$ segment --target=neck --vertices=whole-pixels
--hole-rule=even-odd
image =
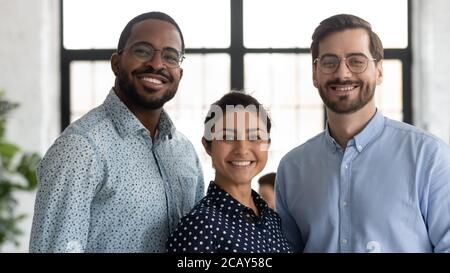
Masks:
[[[219,178],[216,173],[216,179],[215,177],[214,183],[217,185],[229,194],[240,203],[253,210],[256,215],[259,215],[259,212],[253,199],[252,196],[251,182],[240,184],[233,184],[227,181],[224,181]]]
[[[137,118],[150,133],[150,135],[153,139],[155,137],[156,131],[160,118],[160,116],[162,109],[154,110],[143,109],[140,111],[135,109],[135,111],[131,110],[133,113]]]
[[[330,111],[327,107],[328,123],[331,135],[341,147],[345,150],[348,141],[356,135],[362,131],[367,124],[376,113],[376,108],[372,100],[359,110],[353,113],[345,114],[341,114]]]
[[[116,94],[120,99],[127,107],[136,117],[150,133],[150,137],[154,138],[161,114],[162,108],[158,109],[147,109],[136,103],[126,95],[115,85],[114,90]]]

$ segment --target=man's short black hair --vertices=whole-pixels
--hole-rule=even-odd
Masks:
[[[127,24],[123,30],[120,37],[117,48],[117,53],[123,50],[131,34],[132,28],[136,23],[146,20],[151,19],[155,19],[165,21],[171,24],[176,27],[180,35],[182,44],[182,54],[186,53],[185,52],[185,47],[183,35],[178,25],[174,19],[168,15],[162,12],[158,12],[154,11],[155,12],[149,12],[141,14],[135,17],[130,21]]]

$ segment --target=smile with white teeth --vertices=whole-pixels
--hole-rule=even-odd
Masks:
[[[159,80],[154,78],[146,77],[141,78],[145,81],[156,84],[162,84],[162,81]]]
[[[253,162],[251,161],[231,161],[230,163],[234,166],[244,167],[248,166]]]
[[[335,86],[331,88],[337,91],[343,92],[350,91],[356,88],[358,86],[349,85],[345,85],[347,86]]]

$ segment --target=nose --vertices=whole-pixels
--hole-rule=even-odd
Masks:
[[[244,155],[248,153],[249,141],[247,140],[236,140],[235,143],[234,148],[234,152],[239,155]]]
[[[152,57],[145,63],[148,64],[154,68],[156,70],[158,70],[165,66],[162,60],[162,52],[158,50],[155,50]]]
[[[341,58],[340,61],[339,65],[335,72],[336,75],[341,79],[345,79],[350,78],[352,77],[352,73],[349,68],[347,64],[347,62],[345,58]]]

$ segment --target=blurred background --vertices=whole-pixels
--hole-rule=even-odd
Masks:
[[[351,13],[366,19],[380,37],[385,47],[384,76],[383,84],[377,88],[376,97],[378,106],[386,116],[415,125],[436,135],[450,143],[450,67],[450,55],[447,50],[450,46],[450,1],[444,0],[313,0],[167,0],[163,1],[143,0],[0,0],[0,88],[7,100],[21,104],[9,116],[5,136],[23,149],[43,155],[63,129],[91,109],[102,103],[113,84],[114,76],[110,68],[109,59],[117,44],[122,29],[131,18],[141,13],[154,10],[166,12],[178,22],[184,34],[187,51],[186,59],[183,63],[184,74],[177,96],[165,106],[177,128],[192,141],[203,163],[206,184],[214,177],[211,163],[200,142],[203,130],[203,122],[209,105],[231,89],[246,90],[268,107],[274,124],[268,164],[261,174],[275,171],[282,155],[323,130],[325,121],[324,110],[320,97],[312,84],[311,56],[309,50],[312,33],[321,20],[338,13]],[[0,247],[2,252],[27,252],[35,195],[35,191],[14,193],[17,203],[15,211],[27,215],[17,227],[24,232],[18,238],[18,245],[8,243]]]

